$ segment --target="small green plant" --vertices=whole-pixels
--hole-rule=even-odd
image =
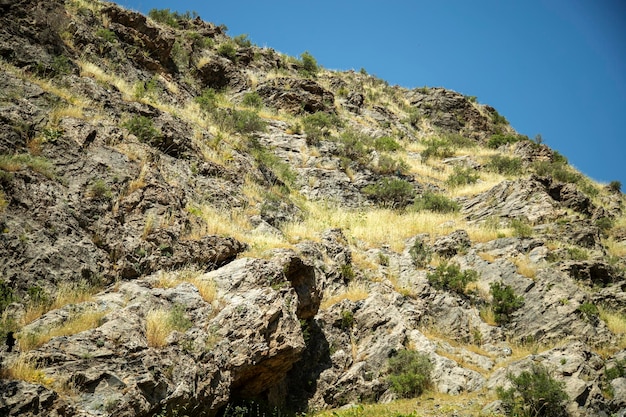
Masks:
[[[236,45],[232,42],[228,41],[221,44],[220,45],[217,50],[218,55],[222,56],[234,62],[235,62],[237,58],[237,54]]]
[[[450,157],[454,156],[454,152],[449,143],[442,139],[438,138],[434,138],[426,141],[425,140],[426,148],[421,154],[422,159],[425,161],[431,158],[436,158],[441,159]]]
[[[116,41],[117,37],[114,32],[108,29],[102,28],[101,28],[96,31],[95,35],[106,42],[112,43]]]
[[[523,238],[530,238],[533,234],[533,228],[529,224],[522,220],[518,219],[511,219],[510,226],[513,230],[515,236]]]
[[[336,115],[323,112],[316,112],[316,113],[308,115],[302,118],[303,131],[307,137],[307,144],[312,145],[319,144],[320,140],[330,137],[330,129],[334,127],[339,127],[343,124]]]
[[[473,270],[469,270],[461,271],[459,265],[455,263],[442,262],[442,263],[438,265],[435,271],[427,274],[427,279],[432,286],[437,289],[451,291],[460,294],[464,294],[467,284],[477,280],[478,276],[477,272]]]
[[[154,145],[160,143],[162,137],[160,131],[154,127],[154,125],[151,119],[145,116],[134,116],[121,125],[141,141]]]
[[[588,322],[594,323],[598,321],[599,317],[599,311],[596,305],[589,302],[585,302],[580,305],[577,309]]]
[[[533,162],[532,167],[535,172],[540,176],[549,176],[560,182],[577,184],[583,180],[583,176],[569,167],[566,162],[554,160],[555,161],[539,161]]]
[[[416,267],[421,268],[425,267],[432,259],[432,250],[422,239],[416,238],[414,243],[409,250],[410,255],[413,263]]]
[[[616,360],[614,366],[605,368],[605,378],[607,382],[609,382],[617,378],[621,378],[626,377],[626,359],[622,360]]]
[[[341,313],[341,328],[344,330],[350,329],[353,327],[354,323],[354,315],[352,311],[348,310],[342,310]]]
[[[319,72],[319,68],[316,60],[308,51],[304,51],[300,56],[302,67],[302,71],[303,75],[313,77]]]
[[[4,280],[0,279],[0,313],[2,313],[7,306],[12,303],[15,299],[11,286],[7,283]]]
[[[414,196],[415,192],[413,186],[408,182],[404,180],[395,178],[384,178],[373,184],[369,185],[363,188],[362,191],[379,205],[396,208],[401,208],[406,207]]]
[[[523,139],[520,135],[515,135],[507,134],[509,135],[499,134],[495,134],[490,137],[487,143],[488,148],[496,149],[501,146],[517,142]]]
[[[614,180],[609,183],[607,187],[609,191],[613,192],[614,193],[621,193],[621,189],[622,185],[620,181]]]
[[[245,106],[257,109],[260,109],[263,105],[263,101],[261,97],[255,92],[251,92],[245,94],[242,100],[242,104]]]
[[[390,358],[388,362],[389,372],[388,380],[393,391],[401,397],[406,398],[412,398],[420,395],[431,385],[431,373],[433,366],[428,356],[412,350],[399,350],[396,355]]]
[[[100,199],[111,198],[111,191],[104,180],[100,179],[97,179],[90,185],[88,191],[88,195],[93,198]]]
[[[495,108],[491,114],[491,116],[492,122],[497,125],[506,124],[508,124],[508,122],[506,118],[498,113]]]
[[[173,330],[175,330],[183,332],[187,330],[192,327],[192,323],[190,319],[185,315],[185,307],[180,304],[175,304],[170,312],[168,319],[169,324]]]
[[[248,34],[242,34],[235,36],[233,39],[236,44],[240,47],[248,48],[252,46],[252,43],[248,36]]]
[[[452,187],[462,186],[476,183],[481,176],[473,169],[468,167],[455,166],[453,172],[446,180],[446,184]]]
[[[399,143],[391,137],[384,136],[375,139],[373,144],[375,149],[379,151],[384,151],[391,152],[399,150],[401,147]]]
[[[533,364],[531,371],[525,371],[517,376],[508,373],[507,377],[513,386],[507,390],[501,387],[497,387],[497,395],[502,402],[508,416],[525,417],[542,417],[546,416],[555,417],[563,417],[568,416],[565,407],[568,396],[564,389],[565,384],[552,378],[545,366],[538,364]]]
[[[176,28],[180,28],[179,21],[182,20],[190,20],[199,16],[196,11],[187,11],[183,13],[172,11],[168,8],[164,9],[159,9],[153,8],[148,12],[148,16],[153,20],[160,23],[165,24],[171,27]]]
[[[495,322],[499,325],[508,323],[510,319],[510,315],[518,309],[523,306],[524,302],[523,298],[520,296],[516,296],[512,287],[508,285],[505,285],[501,282],[493,282],[490,286],[490,293],[492,296],[492,310],[494,315]]]
[[[408,166],[404,160],[400,158],[397,159],[387,154],[383,154],[379,156],[376,166],[371,168],[377,173],[382,175],[389,174],[393,174],[400,175],[406,172],[408,168]]]
[[[426,191],[415,199],[415,201],[412,206],[412,209],[416,211],[421,211],[423,210],[441,213],[450,213],[459,211],[460,207],[458,203],[441,194],[433,193],[435,192]]]
[[[522,174],[522,162],[520,158],[504,156],[502,155],[493,155],[490,159],[486,166],[487,170],[498,173],[504,175],[508,175],[513,176]]]
[[[212,88],[208,88],[204,90],[200,96],[195,97],[194,101],[199,105],[201,110],[207,113],[211,113],[217,109],[217,105],[218,101],[217,92]]]

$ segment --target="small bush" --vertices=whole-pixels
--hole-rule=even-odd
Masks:
[[[116,41],[117,37],[114,32],[108,29],[103,28],[96,30],[96,36],[106,42],[112,43]]]
[[[532,167],[537,174],[541,176],[549,176],[561,182],[568,183],[577,184],[583,179],[582,175],[572,170],[566,163],[553,161],[554,162],[546,161],[537,161],[532,164]]]
[[[506,118],[498,113],[494,108],[493,113],[492,112],[491,115],[492,122],[497,125],[506,124],[508,124],[508,122]]]
[[[626,377],[626,360],[615,360],[615,366],[611,367],[612,368],[606,367],[605,370],[605,378],[607,382],[609,382],[617,378],[621,378]]]
[[[400,175],[406,172],[408,168],[408,166],[405,161],[401,159],[397,159],[391,156],[383,154],[379,156],[377,166],[372,168],[376,173],[381,174],[393,174]]]
[[[234,62],[236,61],[236,53],[237,53],[235,44],[231,42],[225,42],[220,45],[217,50],[218,55],[222,56]]]
[[[89,197],[97,199],[107,199],[111,197],[111,191],[104,180],[98,179],[92,183],[89,187],[87,194]]]
[[[594,323],[598,321],[599,315],[599,311],[596,305],[592,303],[588,302],[583,302],[577,309],[587,321]]]
[[[340,127],[342,124],[340,119],[335,115],[322,112],[316,112],[316,113],[303,117],[302,122],[304,132],[307,137],[307,143],[310,145],[319,143],[319,141],[329,137],[330,135],[330,129],[333,127]]]
[[[610,191],[614,193],[621,193],[621,189],[622,185],[620,181],[614,180],[615,181],[611,181],[608,186],[607,186]]]
[[[501,155],[493,155],[490,159],[486,166],[487,170],[498,173],[504,175],[512,175],[510,176],[519,175],[522,173],[522,162],[520,158],[503,156]]]
[[[2,313],[7,306],[12,303],[15,299],[12,287],[7,283],[3,280],[0,279],[0,313]]]
[[[511,135],[495,134],[490,137],[487,143],[488,148],[496,149],[504,145],[514,143],[519,141],[523,138],[517,135]]]
[[[397,141],[390,137],[379,137],[374,140],[374,148],[379,151],[384,151],[391,152],[399,150],[401,147]]]
[[[477,271],[469,270],[461,271],[458,264],[444,262],[437,266],[435,271],[427,274],[427,279],[434,288],[441,290],[446,290],[454,292],[458,294],[464,294],[467,284],[477,280],[478,276]]]
[[[480,177],[478,173],[472,168],[466,167],[455,166],[453,172],[446,180],[446,184],[452,187],[462,186],[476,183]]]
[[[441,213],[449,213],[458,211],[460,207],[458,203],[441,194],[434,193],[434,192],[427,191],[416,198],[412,208],[416,211],[421,211],[423,210]]]
[[[148,346],[155,347],[163,347],[166,343],[166,339],[173,330],[184,332],[189,329],[192,325],[191,321],[186,317],[183,305],[176,304],[170,311],[162,310],[164,309],[152,310],[146,315],[146,334]]]
[[[345,330],[352,328],[354,324],[354,315],[352,311],[348,310],[342,310],[341,313],[341,328]]]
[[[441,139],[434,138],[425,142],[426,148],[421,154],[421,156],[424,161],[429,159],[433,157],[440,159],[446,158],[454,156],[454,152],[450,146],[448,142]]]
[[[255,92],[249,92],[251,93],[246,93],[243,98],[242,103],[245,106],[257,109],[260,109],[263,105],[263,101],[261,97]]]
[[[497,394],[509,416],[528,417],[541,417],[545,416],[556,417],[561,417],[568,416],[564,405],[568,399],[568,395],[564,390],[565,382],[560,382],[553,379],[546,368],[542,365],[533,363],[531,371],[524,371],[518,377],[508,373],[507,377],[512,384],[511,389],[505,390],[501,387],[497,387]]]
[[[432,249],[422,240],[418,238],[414,243],[409,250],[410,255],[414,265],[419,268],[423,268],[431,261],[432,257]]]
[[[234,42],[240,47],[248,48],[252,46],[252,43],[248,36],[248,34],[241,34],[234,37]]]
[[[203,90],[202,94],[193,100],[200,105],[201,110],[207,113],[211,113],[217,108],[217,104],[218,100],[217,93],[213,88],[208,88]]]
[[[523,238],[530,238],[533,234],[533,228],[522,220],[518,219],[511,219],[510,226],[513,230],[515,236]]]
[[[302,74],[309,76],[314,76],[318,73],[319,69],[317,62],[313,56],[307,51],[305,51],[300,55],[302,66]]]
[[[153,8],[148,12],[148,16],[155,21],[169,26],[175,28],[179,28],[179,20],[190,20],[199,16],[196,11],[187,11],[184,13],[179,13],[175,11],[170,11],[170,8],[163,9],[159,9]]]
[[[255,112],[246,110],[239,111],[235,110],[232,114],[233,122],[233,126],[235,131],[241,133],[249,133],[257,131],[261,131],[265,130],[266,124],[264,120]]]
[[[494,314],[494,319],[497,324],[500,325],[508,323],[511,314],[522,306],[523,306],[524,302],[523,298],[515,295],[513,288],[509,285],[505,285],[501,282],[493,282],[490,286],[490,293],[492,296],[492,310]]]
[[[154,145],[160,142],[162,138],[161,136],[161,132],[155,128],[151,119],[145,116],[134,116],[121,125],[137,137],[140,141],[150,143],[148,144]]]
[[[409,204],[415,193],[413,186],[409,183],[407,181],[395,178],[384,178],[375,183],[375,184],[364,187],[362,191],[380,205],[384,206],[388,206],[396,208],[402,208]]]
[[[388,364],[390,373],[388,379],[392,390],[401,397],[406,398],[412,398],[420,395],[431,385],[431,373],[433,366],[428,356],[411,350],[399,350],[397,354],[389,359]]]

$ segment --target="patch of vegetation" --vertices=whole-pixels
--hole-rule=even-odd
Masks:
[[[522,220],[518,219],[511,219],[510,226],[513,230],[513,234],[518,237],[523,238],[527,238],[532,237],[533,233],[533,228],[526,222]]]
[[[197,12],[193,11],[187,11],[183,13],[172,11],[168,8],[164,9],[159,9],[153,8],[148,12],[148,16],[153,20],[159,23],[161,23],[177,29],[180,27],[179,22],[181,20],[190,20],[198,17]]]
[[[213,112],[212,117],[213,120],[221,130],[235,132],[243,134],[253,133],[259,131],[264,131],[266,127],[266,122],[260,117],[256,111],[248,110],[225,109],[219,108]]]
[[[95,35],[106,42],[112,43],[116,41],[117,37],[114,32],[108,29],[102,28],[101,28],[96,31]]]
[[[454,152],[452,148],[448,142],[444,140],[436,138],[434,138],[424,142],[426,146],[425,150],[421,152],[421,156],[424,161],[434,157],[440,159],[446,158],[454,156]]]
[[[218,93],[212,88],[208,88],[204,90],[200,96],[195,97],[194,101],[199,105],[201,110],[209,114],[213,112],[217,109],[218,105]]]
[[[4,281],[5,280],[0,279],[0,313],[2,313],[8,305],[15,301],[15,296],[14,298],[13,290],[9,284]]]
[[[374,184],[368,185],[362,189],[363,193],[367,195],[378,204],[385,207],[400,208],[406,207],[411,201],[415,195],[415,191],[412,185],[408,182],[404,180],[396,178],[383,178]]]
[[[263,105],[263,101],[261,97],[255,92],[249,92],[251,93],[247,93],[243,96],[242,103],[243,105],[249,107],[256,109],[260,109]]]
[[[350,329],[353,327],[354,323],[354,315],[352,311],[348,310],[342,310],[341,313],[341,322],[340,327],[344,330]]]
[[[173,331],[178,331],[183,332],[189,329],[192,325],[191,321],[186,316],[184,306],[177,304],[169,311],[163,309],[151,310],[146,317],[146,334],[148,346],[155,347],[161,347],[165,346],[167,336]]]
[[[540,176],[549,176],[560,182],[576,184],[581,182],[584,178],[580,173],[576,172],[568,166],[567,162],[556,159],[553,161],[535,161],[532,165],[533,170]]]
[[[492,122],[497,125],[509,124],[506,118],[498,113],[495,108],[491,114],[491,116]]]
[[[621,193],[621,189],[622,185],[620,181],[614,180],[609,183],[607,187],[609,191],[613,192],[614,193]]]
[[[307,137],[307,144],[312,145],[316,145],[322,140],[330,137],[330,129],[334,127],[342,127],[342,122],[336,115],[323,112],[316,112],[316,113],[308,115],[302,118],[303,131]]]
[[[300,55],[300,61],[302,66],[301,73],[306,76],[312,77],[316,76],[319,71],[319,68],[316,60],[307,50]]]
[[[441,194],[436,193],[429,191],[427,191],[416,197],[411,208],[416,211],[420,211],[424,210],[433,212],[444,213],[450,213],[459,211],[460,207],[458,203],[451,199]]]
[[[241,34],[234,37],[233,40],[237,46],[244,48],[248,48],[252,46],[252,42],[249,38],[248,34]]]
[[[508,285],[505,285],[501,282],[493,282],[490,286],[490,293],[492,296],[492,310],[494,314],[494,319],[497,324],[500,325],[508,323],[510,319],[510,315],[524,305],[524,299],[520,296],[516,296],[512,287]]]
[[[375,139],[373,145],[376,150],[380,151],[384,151],[391,152],[399,150],[401,146],[397,141],[390,137],[384,136]]]
[[[589,302],[585,302],[580,305],[577,309],[582,315],[586,320],[592,323],[596,323],[598,321],[600,313],[598,307],[594,304]]]
[[[427,274],[427,279],[434,288],[441,290],[451,291],[460,294],[464,294],[467,286],[470,282],[475,282],[478,278],[478,273],[473,270],[469,270],[461,271],[459,265],[455,263],[442,262],[442,263],[438,265],[435,271]]]
[[[133,116],[121,125],[125,128],[132,134],[136,136],[140,141],[148,143],[151,145],[158,145],[162,140],[162,134],[154,125],[151,118],[144,116]]]
[[[518,142],[524,138],[518,135],[506,134],[495,134],[490,137],[487,143],[488,148],[496,149],[504,145],[510,144]]]
[[[379,156],[376,166],[372,168],[374,172],[385,175],[392,174],[400,175],[404,173],[408,170],[408,165],[403,159],[399,158],[395,158],[387,154],[383,154]]]
[[[522,174],[522,160],[519,158],[500,155],[492,155],[489,161],[486,165],[486,169],[490,171],[498,173],[504,175],[514,176]]]
[[[607,382],[609,382],[617,378],[621,378],[626,377],[626,359],[624,360],[616,360],[614,366],[605,368],[605,378]]]
[[[507,416],[526,417],[541,417],[545,416],[556,417],[563,417],[568,416],[565,407],[568,396],[564,389],[565,384],[552,378],[545,366],[538,364],[533,364],[531,371],[524,371],[518,377],[508,373],[507,377],[513,386],[506,391],[501,387],[497,387],[497,394],[507,412]]]
[[[237,58],[237,51],[236,46],[237,45],[232,42],[228,41],[219,45],[219,46],[217,50],[218,55],[219,55],[228,59],[232,61],[232,62],[236,62]]]
[[[111,190],[103,179],[97,179],[89,186],[87,194],[89,197],[97,199],[107,199],[111,198]]]
[[[413,398],[422,394],[431,384],[431,373],[433,366],[428,356],[412,350],[399,350],[396,355],[390,358],[388,362],[389,372],[388,380],[393,391],[399,396],[405,398]]]
[[[421,268],[425,267],[431,260],[433,255],[432,250],[422,239],[417,238],[414,243],[409,250],[409,254],[411,257],[413,263],[416,267]]]
[[[33,156],[29,154],[14,154],[12,155],[0,155],[0,171],[11,172],[16,172],[27,168],[43,175],[49,179],[56,179],[56,176],[53,165],[50,161],[43,157]],[[9,177],[9,175],[2,175],[2,178]]]
[[[477,182],[480,176],[474,169],[467,167],[455,166],[453,172],[446,180],[446,184],[451,187],[456,187],[473,184]]]

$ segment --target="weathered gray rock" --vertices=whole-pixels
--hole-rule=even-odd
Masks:
[[[334,97],[333,93],[325,89],[314,80],[304,79],[284,78],[277,78],[262,84],[257,87],[257,93],[263,98],[266,105],[287,111],[292,114],[313,113],[320,111],[325,112],[334,112]]]

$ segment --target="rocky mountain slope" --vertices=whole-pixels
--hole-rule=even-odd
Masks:
[[[258,406],[275,413],[312,412],[349,405],[394,402],[403,394],[392,384],[390,360],[406,350],[419,353],[431,367],[426,397],[437,395],[444,407],[431,412],[412,406],[419,415],[498,415],[508,410],[496,397],[497,387],[511,387],[511,376],[542,365],[567,394],[562,409],[574,416],[624,415],[626,407],[626,218],[620,184],[599,185],[579,173],[557,152],[514,131],[496,109],[444,88],[407,89],[391,85],[365,72],[324,70],[305,52],[297,59],[251,44],[245,35],[230,37],[226,29],[189,14],[155,11],[149,18],[111,3],[88,0],[0,0],[0,282],[1,342],[0,416],[168,416],[263,415]],[[336,412],[359,416],[362,407]]]

